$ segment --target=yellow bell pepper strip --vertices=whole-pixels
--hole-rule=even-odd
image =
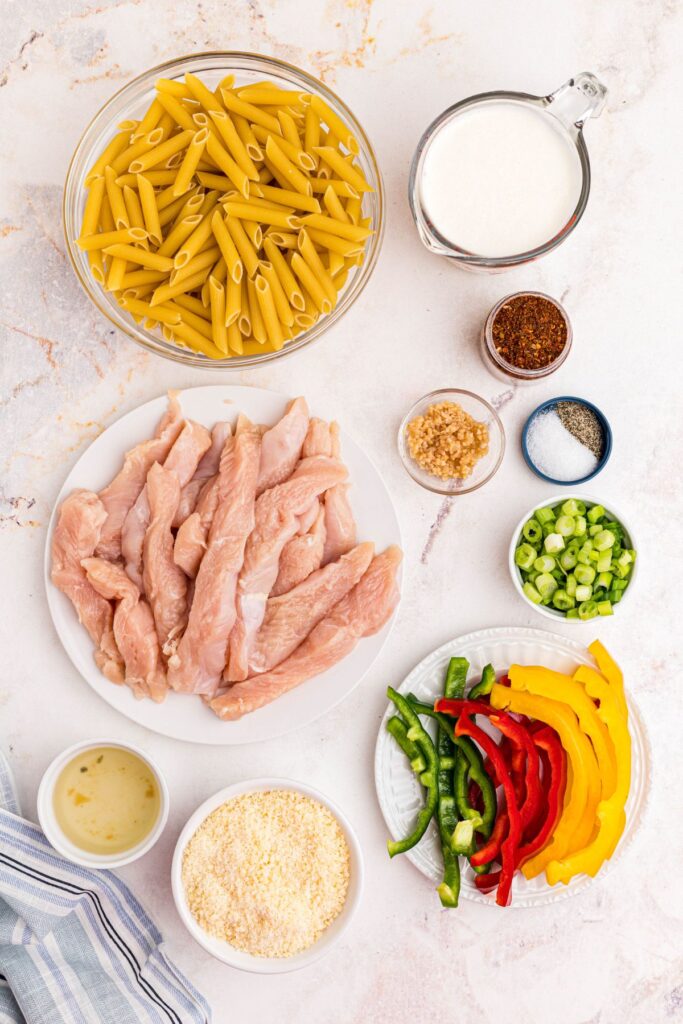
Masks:
[[[585,848],[565,858],[549,862],[546,873],[548,882],[552,885],[559,881],[566,884],[575,874],[585,873],[593,877],[600,869],[605,860],[611,857],[621,837],[626,822],[625,807],[630,787],[631,765],[631,744],[626,719],[621,710],[617,690],[592,669],[582,665],[575,673],[574,678],[584,685],[589,696],[599,701],[598,713],[609,732],[616,752],[617,764],[617,783],[614,791],[609,798],[600,802],[597,809],[598,833]]]
[[[576,714],[566,705],[554,700],[495,684],[491,690],[490,701],[492,707],[518,713],[545,723],[555,730],[567,754],[568,764],[568,775],[564,806],[557,826],[550,843],[521,867],[527,880],[535,877],[542,872],[550,861],[561,858],[568,852],[575,834],[585,819],[589,788],[593,789],[599,782],[597,763],[587,738],[580,730]]]
[[[623,683],[623,675],[619,667],[600,641],[596,640],[589,645],[588,649],[595,659],[602,674],[614,691],[619,706],[625,718],[629,717]]]
[[[585,811],[563,855],[583,849],[596,830],[597,824],[596,816],[598,804],[603,796],[609,796],[616,783],[616,770],[612,753],[608,746],[609,740],[606,731],[595,714],[594,706],[581,686],[570,678],[539,666],[526,666],[512,665],[508,673],[513,689],[525,690],[537,696],[546,697],[568,706],[577,717],[582,735],[581,741],[587,749],[586,763],[591,762],[595,769],[587,774],[588,788]],[[611,782],[611,789],[607,794],[603,794],[602,781],[603,768],[608,772]],[[603,764],[596,748],[596,741],[599,747],[602,741],[601,752]],[[589,739],[593,741],[593,747],[590,746]]]
[[[512,688],[526,690],[531,693],[564,702],[570,706],[577,716],[581,727],[592,743],[596,758],[602,783],[602,796],[607,799],[616,787],[617,771],[614,748],[607,729],[598,716],[595,704],[588,695],[583,685],[571,677],[540,666],[513,666],[509,672]]]

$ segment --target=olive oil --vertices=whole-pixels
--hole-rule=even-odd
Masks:
[[[62,831],[73,844],[83,851],[96,854],[112,854],[130,850],[143,841],[153,828],[159,817],[161,800],[158,786],[153,770],[132,751],[112,746],[101,746],[81,752],[64,767],[56,782],[53,797],[55,815]]]

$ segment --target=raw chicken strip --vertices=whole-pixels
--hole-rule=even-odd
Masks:
[[[246,546],[237,592],[237,619],[230,640],[226,679],[230,681],[247,679],[250,650],[265,613],[267,600],[278,574],[279,558],[286,542],[297,533],[298,517],[306,512],[315,498],[335,483],[343,481],[347,474],[346,468],[338,461],[324,456],[314,456],[300,461],[292,476],[285,482],[264,492],[256,501],[255,524]]]
[[[212,695],[218,686],[224,668],[228,641],[236,616],[235,596],[238,576],[243,560],[246,541],[254,526],[254,505],[260,453],[260,431],[241,416],[235,437],[227,442],[222,455],[218,479],[217,507],[209,535],[208,547],[199,567],[187,627],[175,653],[169,660],[169,684],[178,691]]]
[[[207,540],[218,502],[219,490],[219,478],[217,473],[206,481],[199,495],[195,509],[178,528],[174,549],[174,561],[190,578],[195,578],[207,546]],[[223,453],[231,442],[231,433],[229,427],[225,437]]]
[[[301,456],[302,448],[309,426],[309,414],[305,398],[299,397],[290,402],[285,414],[279,422],[263,434],[261,446],[261,457],[257,487],[257,495],[289,478],[294,470]]]
[[[271,597],[277,597],[286,593],[302,582],[322,564],[325,536],[325,508],[318,500],[318,511],[315,521],[306,533],[297,535],[287,542],[281,554],[277,579],[271,591]]]
[[[323,565],[336,561],[356,544],[356,525],[348,498],[349,485],[345,483],[336,485],[327,491],[324,497],[325,517],[325,541],[322,561]],[[339,428],[337,423],[333,423],[329,425],[333,457],[340,458],[340,447]]]
[[[355,585],[367,570],[374,553],[374,544],[362,543],[344,555],[337,561],[317,570],[294,589],[281,597],[269,599],[263,624],[257,636],[249,662],[249,676],[267,672],[286,658],[302,643],[312,630]]]
[[[332,440],[330,434],[330,426],[327,422],[315,417],[309,420],[309,425],[303,447],[302,457],[309,457],[315,455],[321,455],[332,456]]]
[[[125,681],[138,699],[148,696],[157,702],[164,700],[167,689],[160,650],[152,613],[148,604],[141,597],[138,589],[121,566],[99,558],[87,558],[81,561],[89,582],[103,597],[117,602],[114,614],[114,635],[125,664]]]
[[[216,423],[211,433],[211,445],[199,463],[192,479],[182,487],[180,502],[172,526],[177,529],[195,509],[200,493],[207,482],[217,474],[221,455],[226,440],[231,433],[231,425],[226,421]]]
[[[137,499],[144,486],[149,469],[154,462],[163,462],[181,430],[183,423],[180,407],[175,392],[170,392],[168,409],[159,423],[154,437],[136,446],[125,454],[123,467],[115,478],[98,494],[107,514],[96,550],[96,555],[113,561],[121,558],[121,533],[125,518]]]
[[[52,562],[51,577],[54,584],[67,596],[74,606],[80,622],[86,629],[95,645],[95,661],[105,676],[112,682],[122,683],[124,678],[123,662],[114,638],[112,605],[95,590],[88,581],[80,561],[93,554],[99,540],[101,529],[107,514],[101,501],[95,493],[85,490],[77,490],[67,497],[61,506],[52,541]]]
[[[149,471],[146,488],[150,511],[150,522],[144,538],[143,561],[144,590],[152,610],[158,638],[163,652],[168,655],[174,650],[187,620],[187,578],[173,560],[174,539],[171,530],[171,524],[180,499],[180,483],[176,473],[155,463]]]
[[[399,548],[392,546],[374,558],[366,572],[358,583],[313,630],[302,644],[285,660],[273,670],[233,686],[224,694],[212,700],[209,707],[223,720],[236,720],[246,714],[266,705],[303,682],[325,672],[351,652],[360,638],[378,632],[387,621],[398,603],[399,593],[396,581],[397,570],[402,556]]]
[[[130,577],[144,593],[143,565],[143,545],[147,528],[150,521],[150,505],[147,492],[147,486],[144,486],[127,515],[122,528],[121,539],[121,547],[126,569]],[[193,421],[186,422],[163,464],[165,469],[173,472],[177,479],[181,489],[192,479],[200,460],[211,444],[211,436],[205,427]]]

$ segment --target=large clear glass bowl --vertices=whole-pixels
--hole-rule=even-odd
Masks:
[[[240,368],[266,362],[299,350],[313,342],[346,313],[367,284],[377,261],[384,231],[384,206],[383,183],[374,150],[363,128],[343,101],[325,85],[301,69],[278,59],[241,51],[212,51],[178,58],[153,67],[127,84],[103,106],[86,129],[77,146],[67,173],[63,202],[63,220],[67,251],[79,281],[94,305],[117,327],[143,348],[186,365],[215,369]],[[372,218],[374,233],[366,242],[366,255],[362,266],[353,269],[334,309],[288,343],[279,351],[214,360],[165,340],[158,330],[151,331],[138,324],[91,275],[86,254],[74,243],[79,234],[86,194],[84,184],[87,172],[123,120],[141,117],[154,98],[154,82],[159,78],[181,79],[189,71],[214,87],[227,73],[234,73],[238,85],[247,85],[267,78],[286,88],[316,93],[348,124],[359,143],[358,163],[374,192],[366,193],[363,202],[363,216]]]

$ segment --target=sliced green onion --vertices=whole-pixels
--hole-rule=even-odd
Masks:
[[[548,573],[540,573],[535,582],[535,586],[542,598],[551,597],[558,587],[557,581]]]
[[[588,533],[591,538],[593,538],[602,531],[602,527],[598,524],[594,524],[588,527]]]
[[[595,548],[599,551],[604,551],[613,547],[616,539],[614,534],[608,530],[602,530],[595,535],[593,543]]]
[[[550,507],[543,507],[536,510],[534,514],[535,518],[542,524],[555,520],[555,514]]]
[[[592,584],[596,576],[596,571],[592,566],[582,565],[577,565],[574,572],[576,579],[579,584]]]
[[[598,616],[598,611],[596,602],[592,600],[588,600],[580,603],[578,610],[578,615],[581,620],[588,620]]]
[[[535,549],[530,545],[526,543],[522,543],[515,551],[515,564],[522,569],[529,570],[533,565],[536,555]]]
[[[571,516],[584,515],[586,511],[586,507],[584,502],[578,499],[568,499],[561,505],[561,511],[563,515]]]
[[[533,584],[526,582],[522,588],[525,595],[533,604],[540,604],[542,600],[541,595]]]
[[[577,608],[571,608],[565,613],[567,619],[579,619],[579,613]]]
[[[555,527],[556,532],[560,534],[563,537],[571,537],[574,533],[575,525],[575,521],[573,517],[567,515],[563,515],[556,520]]]
[[[566,577],[565,585],[565,589],[568,595],[573,597],[576,593],[577,585],[577,581],[575,575],[572,573]]]
[[[575,603],[574,597],[568,594],[565,590],[559,589],[555,591],[552,597],[552,604],[559,610],[566,611],[574,607]]]
[[[609,590],[612,584],[613,574],[608,571],[600,571],[595,584],[596,588],[602,588]]]
[[[534,568],[539,572],[543,572],[547,573],[552,571],[556,566],[556,560],[550,555],[541,555],[534,560]]]
[[[579,537],[584,536],[587,531],[587,521],[584,515],[580,515],[575,518],[574,536]]]
[[[523,537],[532,544],[539,544],[543,536],[542,526],[536,519],[529,519],[522,528]]]
[[[587,518],[590,523],[595,524],[602,518],[606,516],[606,512],[603,506],[598,504],[589,509],[587,513]]]
[[[603,600],[605,601],[600,601],[597,605],[598,612],[600,616],[608,616],[613,614],[612,604],[611,604],[610,600]]]
[[[554,554],[564,550],[564,538],[558,533],[551,533],[544,538],[544,545],[545,551],[549,554]]]
[[[577,556],[574,550],[568,548],[560,554],[559,561],[560,566],[565,570],[568,571],[574,568],[577,563]]]
[[[603,552],[600,552],[599,556],[596,562],[596,569],[600,572],[606,572],[610,569],[611,561],[612,549],[608,549]]]
[[[593,589],[591,585],[586,584],[576,585],[575,597],[578,602],[585,602],[591,599],[593,595]]]

